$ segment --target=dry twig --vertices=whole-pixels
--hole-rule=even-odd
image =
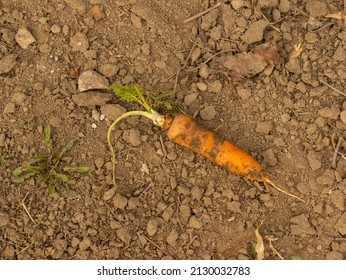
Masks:
[[[196,14],[195,15],[188,18],[183,21],[184,25],[185,24],[198,18],[221,6],[222,2],[220,2],[216,4],[207,9]]]
[[[320,80],[320,82],[321,82],[338,93],[344,96],[345,97],[346,97],[346,93],[343,92],[337,89],[329,84],[323,80]]]

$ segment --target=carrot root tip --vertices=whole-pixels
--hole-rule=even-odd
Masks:
[[[279,186],[278,186],[268,178],[264,181],[265,185],[266,183],[268,184],[278,191],[287,195],[294,198],[299,200],[303,202],[307,202],[305,200],[285,190],[283,187]]]

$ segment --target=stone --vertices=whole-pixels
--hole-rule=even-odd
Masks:
[[[191,216],[189,220],[188,225],[190,228],[199,229],[201,229],[203,225],[202,222],[198,220],[196,216]]]
[[[200,115],[203,120],[209,121],[214,119],[216,115],[216,111],[214,106],[210,106],[206,107],[200,111]]]
[[[246,44],[250,44],[263,40],[263,33],[265,29],[268,25],[268,23],[266,20],[262,19],[259,20],[251,24],[249,27],[241,37],[241,38]]]
[[[296,74],[298,74],[302,72],[299,60],[295,58],[290,58],[288,62],[285,64],[285,68],[290,72]]]
[[[312,151],[309,151],[307,156],[308,162],[309,160],[310,168],[313,170],[311,171],[315,171],[321,168],[322,164],[321,160],[321,156],[318,154]]]
[[[125,141],[133,146],[137,147],[141,145],[140,133],[138,129],[132,128],[133,129],[125,130],[123,134],[123,138]]]
[[[274,149],[269,149],[263,153],[263,162],[271,166],[275,166],[276,165],[278,161],[273,150]]]
[[[121,228],[116,231],[116,233],[118,238],[126,244],[129,244],[132,239],[132,237],[130,231],[126,228]]]
[[[114,121],[121,115],[127,111],[125,108],[118,104],[108,104],[101,106],[101,108],[100,109],[102,114],[106,116],[109,120]]]
[[[345,236],[346,234],[346,213],[344,212],[340,218],[338,220],[334,227],[337,232],[343,236]]]
[[[84,250],[88,249],[91,245],[91,239],[89,237],[85,237],[79,244],[79,249]]]
[[[87,70],[80,75],[78,81],[78,88],[80,92],[82,92],[93,89],[107,89],[109,85],[109,81],[103,76],[92,70]]]
[[[251,90],[246,88],[239,88],[238,86],[237,91],[238,95],[244,100],[248,99],[251,95]]]
[[[112,188],[106,191],[103,195],[103,200],[107,201],[111,199],[115,194],[117,190],[117,187],[112,187]]]
[[[199,94],[196,92],[189,94],[186,96],[185,95],[184,102],[187,106],[189,106],[194,102],[195,102]]]
[[[71,38],[70,42],[70,46],[71,46],[73,51],[77,51],[84,52],[89,48],[89,43],[87,38],[86,35],[80,32],[76,32],[76,34]]]
[[[79,106],[92,107],[97,106],[95,105],[101,106],[105,104],[113,98],[113,94],[109,93],[93,92],[81,92],[83,93],[79,93],[72,96],[73,101]]]
[[[205,92],[206,91],[208,87],[206,83],[202,82],[197,82],[196,85],[198,90],[203,91],[201,92]]]
[[[157,219],[150,219],[147,224],[147,229],[146,227],[148,235],[151,236],[155,235],[158,229],[158,227],[159,223]]]
[[[273,126],[271,122],[259,122],[256,127],[255,130],[255,131],[259,133],[268,134],[273,130]]]
[[[220,80],[216,80],[210,83],[208,83],[208,91],[211,93],[217,93],[221,92],[222,88],[222,84]]]
[[[106,64],[102,64],[99,68],[99,72],[105,77],[110,77],[115,76],[119,69],[119,66],[115,64],[107,63]]]
[[[325,118],[329,118],[335,120],[337,119],[340,113],[340,112],[339,108],[333,105],[330,107],[325,107],[321,109],[318,111],[318,115]]]
[[[67,4],[73,9],[77,11],[82,14],[84,14],[86,10],[86,7],[83,1],[84,0],[64,0],[66,3]]]
[[[10,54],[5,56],[1,59],[0,60],[0,75],[3,74],[10,72],[15,66],[17,62],[16,59],[17,59],[17,55],[15,54]]]
[[[343,123],[346,124],[346,110],[343,110],[340,114],[340,118]]]
[[[119,194],[116,194],[114,198],[113,199],[113,203],[115,207],[123,210],[127,206],[127,202],[128,202],[127,198]]]
[[[317,17],[326,15],[328,13],[328,9],[327,4],[323,1],[311,1],[306,4],[305,9],[310,16],[313,17]]]
[[[37,41],[36,40],[33,36],[28,29],[24,28],[20,28],[16,34],[15,37],[16,42],[18,43],[21,48],[26,49],[33,43]]]

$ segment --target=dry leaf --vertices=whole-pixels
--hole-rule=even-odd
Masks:
[[[267,44],[263,44],[254,48],[251,52],[225,56],[214,59],[211,66],[212,69],[221,71],[228,75],[231,79],[236,80],[241,80],[247,77],[251,77],[256,75],[260,73],[265,70],[269,66],[274,66],[282,62],[276,45]]]
[[[256,244],[256,250],[257,256],[257,260],[263,260],[264,258],[264,245],[262,236],[259,233],[259,229],[258,227],[255,231],[256,239],[257,239]]]

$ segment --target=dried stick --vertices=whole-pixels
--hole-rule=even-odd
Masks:
[[[21,204],[23,208],[29,217],[30,219],[34,224],[34,225],[38,225],[37,224],[33,218],[32,217],[24,203],[25,198],[24,198]]]
[[[326,82],[322,80],[319,81],[321,82],[338,93],[344,96],[345,97],[346,97],[346,93],[343,92],[337,89]]]
[[[343,140],[343,139],[341,136],[338,140],[338,141],[335,148],[332,160],[332,166],[335,170],[336,166],[336,162],[337,156],[339,154],[339,150],[342,142]]]
[[[185,24],[198,18],[204,15],[217,8],[221,6],[222,2],[220,2],[203,11],[196,14],[195,15],[188,18],[183,21],[184,25]]]

